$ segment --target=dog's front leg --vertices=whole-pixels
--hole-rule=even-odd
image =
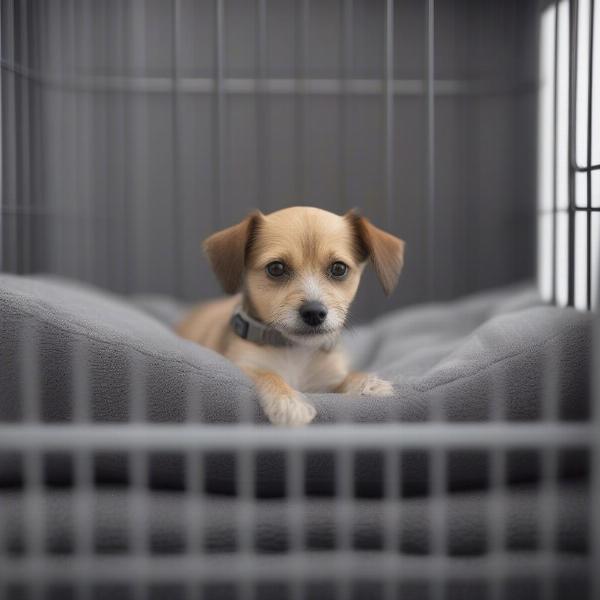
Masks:
[[[250,369],[245,369],[246,373],[252,378],[259,392],[261,406],[271,423],[276,425],[299,426],[309,424],[317,414],[313,405],[308,402],[301,393],[289,386],[283,378],[277,374],[266,370]]]
[[[393,386],[391,382],[378,378],[375,374],[359,372],[350,372],[335,390],[337,393],[355,393],[363,395],[376,396],[389,396],[393,394]]]

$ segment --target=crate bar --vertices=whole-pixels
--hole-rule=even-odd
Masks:
[[[148,504],[148,452],[153,445],[129,448],[130,489],[129,500],[129,528],[130,553],[140,558],[142,571],[148,555],[148,533],[149,529]],[[146,379],[147,374],[142,361],[137,354],[131,357],[129,373],[130,387],[129,385],[130,421],[134,426],[143,427],[147,417]],[[145,578],[141,577],[135,582],[134,597],[138,600],[145,600],[148,591],[144,584]]]
[[[254,486],[256,453],[251,449],[237,449],[235,458],[236,462],[236,471],[237,501],[236,512],[237,524],[236,531],[237,553],[241,560],[246,556],[251,555],[254,551],[255,516],[255,495]],[[239,582],[238,597],[244,600],[251,600],[253,596],[253,581],[247,577],[242,577]],[[243,422],[248,422],[247,416]]]
[[[2,113],[3,121],[2,156],[3,160],[2,169],[3,182],[1,206],[4,212],[10,204],[17,206],[17,165],[16,161],[17,153],[16,149],[17,145],[16,137],[17,121],[16,96],[17,77],[7,77],[2,77],[5,88],[5,97],[3,98]],[[1,230],[2,246],[6,245],[6,254],[3,260],[3,268],[16,271],[18,259],[17,219],[8,219],[6,229]],[[4,41],[8,58],[3,60],[3,72],[10,71],[5,63],[15,63],[15,26],[14,1],[8,1],[0,6],[4,11],[3,21],[8,23]]]
[[[186,511],[186,555],[197,559],[203,552],[204,529],[202,505],[204,473],[202,456],[197,449],[189,449],[185,456],[185,477],[187,506]],[[193,386],[188,378],[187,383],[187,421],[193,424],[198,423],[201,419],[200,409],[202,404],[193,392]],[[188,582],[186,593],[188,600],[193,600],[198,597],[198,590],[194,582]]]
[[[335,577],[340,577],[414,580],[419,577],[432,580],[441,576],[437,560],[431,556],[420,557],[382,552],[364,552],[336,553],[312,551],[305,553],[239,556],[235,554],[205,555],[202,560],[186,555],[151,557],[143,560],[130,555],[114,556],[95,556],[93,567],[93,581],[115,583],[136,581],[143,577],[145,582],[172,582],[176,580],[205,580],[229,582],[244,578],[251,578],[257,581],[289,581],[290,577],[297,576],[303,579],[329,581]],[[50,555],[43,559],[32,562],[21,558],[6,559],[7,578],[11,581],[30,581],[33,572],[42,581],[56,581],[75,580],[81,576],[81,559],[76,556],[61,557]],[[485,557],[450,559],[449,564],[453,580],[470,581],[493,574],[496,565]],[[543,555],[524,552],[520,554],[511,553],[505,557],[507,566],[515,577],[528,577],[545,572],[553,558]],[[589,557],[564,555],[558,570],[560,574],[585,575],[590,567]]]
[[[532,449],[550,447],[583,448],[591,442],[594,430],[590,423],[548,423],[530,422],[492,423],[486,422],[434,424],[436,423],[397,423],[333,425],[317,425],[293,430],[283,427],[277,428],[260,425],[228,425],[116,424],[72,425],[50,424],[0,425],[0,449],[22,449],[42,450],[76,449],[117,450],[150,449],[157,451],[183,449],[211,449],[215,450],[248,449],[337,449],[344,447],[355,449],[383,449],[398,448],[409,449],[440,448],[512,448],[516,447]]]
[[[294,179],[294,193],[300,203],[304,202],[305,192],[307,134],[306,129],[306,109],[305,102],[308,59],[308,32],[310,15],[309,10],[309,0],[302,0],[294,5],[296,22],[295,33],[295,73],[293,94],[295,107],[294,116]]]
[[[30,118],[31,114],[30,99],[31,81],[22,77],[19,82],[19,95],[18,99],[19,109],[19,117],[17,122],[20,126],[17,139],[21,151],[17,156],[17,170],[19,177],[20,202],[27,206],[31,204],[31,179]],[[31,219],[21,219],[19,224],[20,248],[20,259],[19,272],[28,273],[31,269],[31,246],[32,242]],[[30,65],[29,38],[29,29],[28,24],[29,14],[27,2],[21,1],[19,5],[20,49],[20,59],[23,64]]]
[[[81,150],[78,138],[80,117],[79,117],[81,94],[65,93],[64,106],[66,115],[64,123],[67,129],[66,140],[63,150],[63,160],[69,211],[73,210],[82,205],[82,200],[79,189],[83,161],[81,155]],[[76,33],[80,30],[76,21],[76,1],[82,0],[68,0],[67,5],[66,31],[64,35],[65,55],[65,62],[70,61],[68,72],[74,75],[76,71],[76,58],[78,54],[76,44]],[[72,269],[70,275],[78,279],[83,278],[85,269],[84,256],[82,249],[82,228],[70,228],[70,232],[67,249],[68,255],[72,257]]]
[[[501,600],[503,596],[503,577],[505,573],[505,566],[504,562],[506,539],[505,540],[506,522],[506,451],[502,448],[496,448],[491,451],[490,470],[490,504],[489,519],[487,524],[489,535],[488,552],[495,566],[489,579],[491,600]],[[497,375],[493,380],[491,395],[490,418],[492,422],[506,424],[506,396],[507,388],[505,378],[501,375]]]
[[[303,591],[302,580],[302,573],[307,569],[305,549],[304,526],[304,473],[305,457],[301,445],[288,451],[286,455],[288,476],[286,481],[287,485],[286,493],[287,513],[287,519],[289,530],[289,554],[296,556],[296,560],[291,562],[292,568],[288,580],[291,587],[291,600],[301,600]]]
[[[588,82],[587,147],[587,210],[588,208],[586,227],[587,250],[586,281],[587,286],[586,293],[587,310],[591,310],[592,302],[592,278],[591,223],[591,214],[590,209],[592,205],[591,192],[592,181],[590,168],[592,161],[592,110],[593,88],[594,83],[593,76],[594,40],[595,26],[594,28],[595,0],[589,0],[590,4],[589,58],[588,65]]]
[[[99,103],[102,109],[98,110],[99,118],[99,137],[102,141],[99,147],[100,161],[105,160],[102,176],[95,182],[100,190],[100,197],[97,203],[106,215],[104,230],[101,235],[104,246],[102,255],[105,262],[102,266],[102,271],[104,275],[104,285],[109,288],[113,288],[117,278],[113,266],[114,262],[121,263],[120,259],[113,260],[116,256],[114,244],[114,232],[115,228],[111,222],[115,215],[112,203],[113,194],[115,193],[114,186],[112,165],[109,159],[112,139],[110,128],[110,121],[111,117],[107,98],[99,97]],[[105,1],[102,5],[100,27],[103,34],[100,38],[100,58],[105,64],[109,64],[109,50],[112,40],[109,39],[109,4]],[[144,160],[140,180],[143,186],[146,182],[145,162]],[[135,44],[140,39],[142,26],[141,24],[138,32],[133,34]],[[139,110],[141,121],[145,115],[145,112],[142,99]],[[142,193],[141,197],[145,203],[146,195]],[[143,43],[140,47],[145,50]],[[138,229],[142,230],[141,223]],[[141,4],[145,0],[139,0]],[[144,207],[144,212],[148,209]]]
[[[569,123],[568,132],[569,154],[569,191],[568,208],[569,212],[568,229],[568,306],[574,306],[575,300],[575,213],[576,208],[575,189],[575,171],[574,167],[576,160],[576,133],[577,113],[576,109],[577,103],[577,66],[578,44],[578,2],[574,1],[570,3],[570,46],[569,69]]]
[[[268,31],[267,0],[257,0],[256,9],[256,62],[257,66],[256,87],[256,121],[257,125],[256,140],[257,164],[257,189],[256,206],[267,211],[271,210],[271,204],[268,166],[270,159],[269,145],[268,104],[268,95],[266,83],[268,74]]]
[[[148,278],[147,252],[148,240],[146,233],[149,227],[147,200],[147,152],[148,144],[146,123],[148,115],[146,100],[142,94],[138,98],[130,97],[128,105],[128,120],[131,124],[127,131],[126,147],[131,153],[133,165],[130,173],[126,173],[131,193],[131,202],[135,218],[131,218],[133,243],[132,247],[136,268],[131,270],[134,280],[132,288],[137,289],[146,289]],[[146,20],[146,8],[144,0],[135,0],[131,5],[129,24],[131,31],[130,44],[132,71],[144,73],[146,60],[146,42],[145,38]],[[169,89],[172,90],[172,82],[169,78]]]
[[[348,148],[350,141],[348,130],[351,120],[350,103],[349,99],[350,93],[350,84],[353,71],[354,43],[353,29],[354,17],[354,7],[353,0],[344,0],[341,7],[341,86],[339,104],[339,119],[338,150],[339,172],[339,198],[338,202],[340,212],[344,212],[348,208],[349,180],[349,157]]]
[[[557,297],[557,193],[557,176],[558,150],[557,145],[558,113],[557,107],[558,103],[558,75],[559,41],[558,37],[559,27],[559,0],[554,0],[553,14],[554,20],[554,33],[553,71],[552,126],[552,209],[553,216],[552,221],[552,271],[551,269],[552,281],[551,286],[552,290],[551,303],[556,305]]]
[[[308,95],[340,95],[346,87],[348,94],[369,96],[374,95],[381,96],[385,91],[385,82],[380,79],[365,79],[357,78],[345,82],[340,78],[305,78],[302,84],[293,78],[267,78],[262,84],[253,78],[224,77],[222,81],[222,91],[227,94],[255,94],[261,84],[267,93],[289,95],[300,93]],[[0,60],[0,65],[4,70],[39,82],[51,89],[60,89],[76,91],[115,91],[153,94],[158,93],[172,93],[173,87],[172,77],[142,76],[137,75],[125,78],[117,75],[82,75],[71,77],[48,75],[20,65],[15,65],[5,60]],[[508,86],[501,81],[493,80],[472,81],[459,79],[438,79],[434,84],[434,92],[436,96],[496,96],[534,93],[537,83],[533,81],[525,84],[513,82]],[[216,87],[214,78],[190,77],[178,77],[177,89],[180,93],[214,94]],[[391,82],[391,88],[394,95],[403,96],[418,96],[426,94],[426,85],[422,79],[396,79]],[[600,170],[600,164],[591,168]],[[587,167],[579,169],[587,172]]]
[[[213,227],[216,231],[222,227],[222,206],[224,202],[225,161],[224,144],[225,111],[224,97],[225,23],[224,0],[215,0],[215,26],[216,30],[214,76],[211,80],[213,96],[213,137],[212,141],[214,166],[213,199],[212,205],[213,211]]]
[[[77,94],[76,119],[77,126],[76,137],[79,146],[76,155],[79,162],[77,174],[76,196],[79,200],[83,217],[80,227],[80,240],[79,247],[75,249],[79,254],[82,266],[82,273],[85,280],[93,282],[93,264],[92,257],[93,253],[92,202],[93,193],[91,184],[93,159],[92,142],[93,137],[91,129],[92,115],[88,97]],[[76,51],[82,58],[83,64],[91,64],[90,39],[92,39],[91,0],[76,2],[74,11],[76,15],[75,36]]]
[[[600,430],[600,314],[596,313],[594,322],[593,355],[595,363],[592,370],[591,383],[592,400],[591,411],[591,420],[594,433],[590,441],[591,459],[590,516],[591,521],[590,534],[590,577],[591,581],[590,600],[600,597],[600,557]],[[600,277],[598,283],[600,287]]]
[[[435,54],[435,7],[434,0],[427,0],[426,27],[426,54],[427,60],[426,83],[427,115],[426,171],[427,175],[426,185],[427,195],[427,225],[428,233],[427,237],[428,249],[428,292],[430,299],[434,299],[435,295],[435,164]]]
[[[26,445],[23,449],[25,497],[25,533],[27,560],[34,562],[44,559],[44,540],[45,530],[43,464],[42,449]],[[21,384],[20,394],[23,422],[38,427],[43,427],[40,423],[42,413],[41,400],[41,385],[39,351],[39,333],[32,321],[26,321],[23,326],[20,337],[19,361],[20,367],[19,375]],[[39,581],[31,580],[29,590],[33,599],[41,598],[43,590]]]
[[[402,532],[401,511],[402,505],[401,492],[402,480],[401,482],[402,462],[401,454],[397,448],[389,448],[385,454],[384,491],[385,502],[384,509],[384,550],[387,557],[393,562],[395,556],[399,555],[402,549]],[[396,577],[388,577],[384,582],[384,600],[396,600],[398,591]]]
[[[171,241],[174,245],[175,264],[173,265],[174,275],[174,288],[177,295],[181,296],[183,285],[183,275],[182,271],[184,263],[181,229],[183,224],[182,198],[180,181],[181,175],[180,138],[180,118],[181,108],[179,100],[178,81],[180,74],[180,46],[179,41],[181,34],[182,11],[181,0],[172,0],[171,10],[172,30],[172,87],[171,122],[172,172],[173,170],[172,189],[172,201],[173,236]]]
[[[557,485],[558,471],[558,447],[548,446],[542,450],[542,477],[539,491],[540,505],[540,534],[539,551],[551,559],[555,555],[556,549],[557,523],[558,511],[557,501],[558,493]],[[559,411],[559,389],[560,381],[559,376],[561,363],[558,348],[550,347],[545,359],[543,386],[542,422],[556,424],[560,418]],[[543,597],[548,600],[552,600],[555,596],[555,580],[553,576],[556,570],[554,565],[542,580]]]
[[[385,28],[384,32],[385,46],[385,57],[383,91],[384,95],[385,142],[384,150],[385,160],[385,207],[387,222],[394,224],[395,212],[394,205],[394,108],[393,82],[394,78],[394,0],[386,0],[385,11]]]
[[[441,600],[445,599],[447,570],[447,512],[446,508],[447,496],[447,477],[448,461],[447,456],[448,452],[445,447],[441,446],[431,450],[429,454],[431,463],[430,470],[430,508],[431,514],[430,525],[431,553],[438,565],[439,576],[434,579],[431,597],[435,600]],[[445,416],[443,406],[443,398],[435,393],[430,403],[431,422],[442,428],[445,423]]]
[[[352,450],[346,447],[337,451],[335,455],[336,501],[335,509],[336,513],[336,552],[347,553],[353,549],[353,516],[354,510],[353,498],[354,494],[353,485],[353,456]],[[336,578],[336,600],[349,600],[351,596],[350,582],[348,577]]]
[[[0,271],[4,271],[7,267],[4,255],[4,225],[3,221],[5,202],[4,179],[4,158],[3,154],[4,142],[4,129],[3,125],[4,119],[3,93],[4,67],[0,64]],[[4,5],[0,6],[0,60],[5,60],[2,55],[3,41],[3,36],[2,31],[5,21],[4,14],[2,9]],[[0,593],[2,593],[2,588],[0,588]]]
[[[93,459],[92,452],[87,449],[81,449],[74,454],[75,497],[75,543],[77,555],[81,557],[82,565],[82,577],[81,584],[78,589],[78,598],[84,600],[91,597],[91,588],[89,584],[89,578],[91,574],[91,563],[94,550],[93,533],[94,514],[93,507]],[[85,424],[90,422],[92,414],[88,347],[83,341],[79,341],[74,348],[72,359],[73,389],[73,421],[78,424]]]

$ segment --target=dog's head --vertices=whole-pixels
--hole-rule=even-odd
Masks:
[[[204,246],[216,274],[226,293],[234,293],[242,289],[246,302],[254,316],[296,342],[308,345],[321,345],[326,338],[337,334],[344,324],[352,301],[355,296],[364,267],[368,261],[372,264],[386,294],[394,289],[403,265],[404,242],[376,227],[353,211],[341,216],[313,207],[292,207],[266,215],[255,211],[240,223],[212,235],[205,241]]]

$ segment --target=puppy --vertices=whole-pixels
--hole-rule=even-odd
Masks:
[[[292,207],[265,215],[255,211],[238,224],[213,234],[203,244],[213,269],[225,292],[234,296],[199,305],[177,327],[179,335],[217,351],[236,363],[254,382],[259,394],[262,409],[272,424],[293,426],[306,425],[314,419],[316,411],[301,392],[333,392],[383,396],[392,394],[392,384],[369,373],[351,372],[345,355],[338,340],[367,262],[372,264],[386,294],[394,289],[403,265],[404,242],[378,228],[353,211],[341,216],[313,207]]]

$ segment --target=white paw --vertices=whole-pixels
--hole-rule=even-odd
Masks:
[[[301,426],[306,425],[312,421],[316,415],[316,410],[313,405],[306,401],[300,393],[295,392],[289,395],[265,397],[261,398],[261,406],[272,424],[286,426]]]
[[[373,374],[368,374],[362,382],[360,386],[360,392],[362,395],[377,396],[389,396],[393,395],[393,386],[391,382],[379,378]]]

